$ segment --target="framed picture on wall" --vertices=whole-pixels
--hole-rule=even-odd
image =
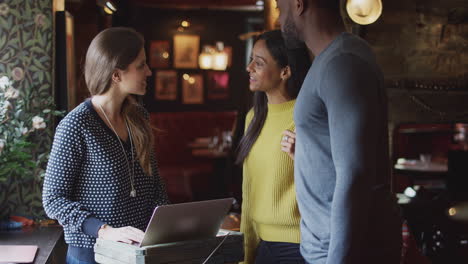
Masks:
[[[156,72],[155,77],[155,100],[177,100],[177,72],[173,70],[161,70]]]
[[[198,57],[199,53],[200,37],[196,35],[179,35],[174,35],[174,68],[183,68],[194,69],[198,68]]]
[[[203,102],[203,86],[204,88],[203,80],[203,76],[200,74],[186,74],[188,73],[182,75],[182,102],[185,104],[202,104]]]
[[[157,41],[151,41],[150,46],[149,57],[150,67],[155,68],[167,68],[169,67],[170,55],[170,46],[169,41],[159,40],[155,40]]]
[[[207,98],[210,99],[227,99],[229,96],[229,75],[227,72],[215,71],[210,71],[208,72],[207,73]]]

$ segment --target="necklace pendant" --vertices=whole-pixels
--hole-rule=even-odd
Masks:
[[[130,193],[130,197],[136,197],[136,190],[134,189],[132,189]]]

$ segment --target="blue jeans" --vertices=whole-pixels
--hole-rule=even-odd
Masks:
[[[68,254],[67,255],[66,260],[66,264],[96,264],[96,262],[91,262],[81,261],[74,257]]]
[[[97,264],[94,260],[94,253],[92,248],[90,249],[81,248],[70,246],[69,245],[66,260],[66,264]],[[79,255],[80,259],[77,259]]]
[[[306,263],[300,252],[300,244],[295,243],[279,242],[270,242],[262,240],[259,244],[256,255],[255,264],[304,264]]]

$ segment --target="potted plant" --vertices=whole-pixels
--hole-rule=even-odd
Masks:
[[[39,196],[42,186],[42,180],[50,148],[51,129],[45,129],[52,126],[53,117],[64,114],[60,111],[54,111],[53,101],[49,98],[39,103],[33,102],[34,93],[26,94],[22,94],[13,85],[14,80],[10,80],[7,76],[0,74],[0,187],[2,190],[0,196],[0,218],[5,217],[11,213],[12,208],[7,204],[11,202],[17,206],[22,208],[13,208],[29,216],[40,214],[37,210],[38,207],[42,213],[42,204]],[[29,189],[22,188],[23,185],[31,185]],[[21,74],[17,72],[13,69],[12,75]],[[31,207],[37,208],[34,211]],[[13,199],[17,201],[10,201]]]

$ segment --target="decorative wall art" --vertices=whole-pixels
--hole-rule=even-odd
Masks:
[[[202,104],[203,102],[203,76],[200,74],[185,74],[183,75],[182,84],[182,94],[183,92],[182,102],[185,104]]]
[[[207,98],[210,99],[227,99],[229,96],[229,74],[226,72],[214,71],[210,71],[208,72],[207,73]]]
[[[150,45],[149,57],[150,67],[155,68],[167,68],[169,67],[170,55],[170,46],[169,41],[159,40],[155,40],[157,41],[152,41]]]
[[[177,100],[177,72],[173,70],[162,70],[156,72],[155,81],[155,100]]]
[[[198,58],[200,41],[200,37],[196,35],[174,35],[174,68],[181,68],[194,69],[198,68]]]

